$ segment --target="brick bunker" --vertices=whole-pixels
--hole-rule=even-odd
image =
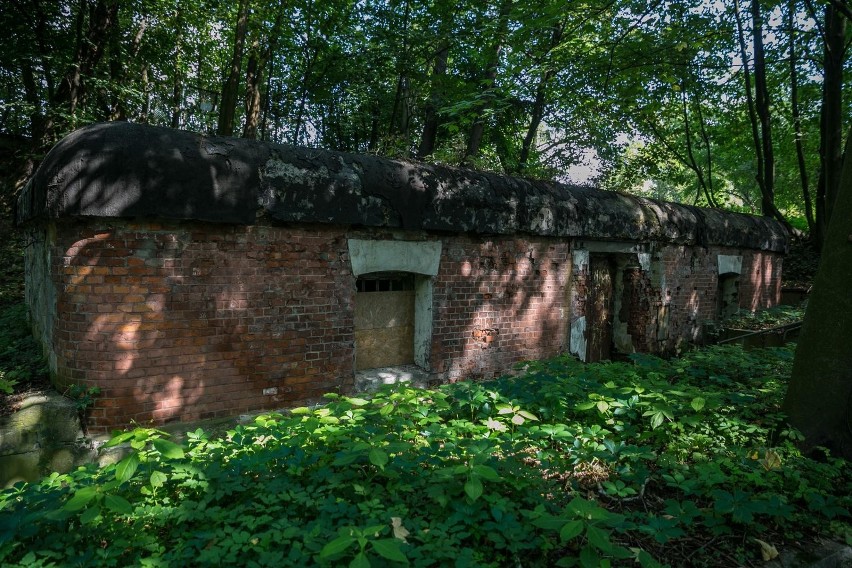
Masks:
[[[751,309],[772,306],[779,300],[782,260],[788,242],[783,228],[770,219],[651,200],[619,193],[422,164],[238,139],[207,137],[186,132],[124,123],[109,123],[82,128],[56,144],[18,200],[18,219],[27,232],[26,293],[34,330],[43,345],[58,387],[76,384],[101,388],[88,425],[95,431],[128,424],[200,419],[309,403],[327,392],[352,392],[356,371],[389,367],[417,369],[434,381],[495,376],[520,360],[549,357],[568,352],[590,362],[635,352],[673,353],[685,342],[701,341],[703,324],[739,307]]]

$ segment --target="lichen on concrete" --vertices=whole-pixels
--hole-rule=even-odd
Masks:
[[[90,125],[71,134],[53,148],[19,198],[17,215],[20,222],[43,218],[92,217],[146,217],[254,224],[260,216],[281,222],[299,222],[504,235],[525,234],[542,236],[739,247],[775,251],[786,251],[787,235],[782,226],[772,219],[653,200],[610,191],[433,165],[241,139],[209,137],[183,131],[126,123]]]

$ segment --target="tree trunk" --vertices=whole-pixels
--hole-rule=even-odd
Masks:
[[[110,47],[111,51],[110,68],[111,77],[113,84],[110,105],[110,120],[127,120],[127,109],[125,105],[125,97],[122,92],[127,82],[127,67],[129,62],[122,59],[119,28],[116,26],[112,35]],[[147,19],[143,16],[131,43],[130,49],[128,54],[131,60],[135,60],[141,48],[141,43],[148,24]]]
[[[397,61],[397,83],[393,106],[388,130],[390,134],[403,134],[407,133],[408,127],[408,75],[409,71],[408,64],[410,3],[406,0],[403,18],[403,42],[401,48],[401,53]]]
[[[776,217],[780,215],[774,203],[774,180],[775,173],[774,154],[772,140],[770,110],[770,100],[766,77],[766,67],[763,43],[763,19],[760,7],[759,0],[752,0],[751,9],[753,29],[754,72],[755,84],[755,106],[760,125],[760,134],[763,163],[763,182],[761,186],[761,211],[763,215]]]
[[[258,46],[256,42],[252,45],[247,65],[245,105],[246,111],[245,121],[242,138],[256,139],[258,127],[260,121],[261,93],[260,85],[262,81],[262,69],[263,63],[259,62]]]
[[[852,160],[846,160],[843,167],[833,214],[827,230],[821,258],[797,347],[791,379],[783,406],[791,424],[805,435],[804,450],[809,451],[819,446],[828,448],[834,455],[852,459],[852,351],[849,347],[849,339],[852,335],[852,296],[849,292],[849,284],[852,280]],[[852,152],[847,138],[846,154]]]
[[[734,0],[734,4],[735,16],[738,34],[738,43],[743,66],[744,83],[748,113],[750,121],[752,136],[756,159],[757,172],[755,177],[762,195],[764,179],[763,168],[764,164],[757,116],[755,111],[755,107],[749,66],[749,62],[743,27],[740,15],[740,8],[738,0]]]
[[[794,131],[797,161],[806,217],[809,233],[814,236],[815,230],[815,225],[813,207],[809,185],[809,179],[802,140],[801,117],[799,106],[798,85],[796,42],[796,32],[794,20],[795,12],[795,0],[790,0],[788,11],[788,16],[790,83],[790,91],[791,109]]]
[[[448,37],[442,37],[435,57],[431,78],[430,96],[425,109],[424,127],[417,153],[418,158],[423,159],[434,152],[437,142],[437,136],[440,125],[440,118],[438,114],[438,108],[442,98],[442,89],[441,84],[446,73],[448,60],[450,43]]]
[[[274,22],[265,46],[261,50],[261,43],[258,38],[251,44],[249,60],[247,66],[245,107],[246,111],[246,119],[243,132],[243,138],[256,139],[261,119],[262,96],[261,87],[263,80],[263,74],[276,48],[284,11],[279,5]]]
[[[474,120],[469,134],[467,147],[461,162],[461,166],[470,166],[474,158],[479,155],[481,143],[484,134],[485,124],[485,114],[488,106],[492,104],[491,100],[496,80],[497,73],[506,35],[508,31],[509,17],[514,0],[502,0],[499,11],[496,36],[490,50],[483,81],[483,95],[480,103],[476,105],[474,112]]]
[[[521,172],[527,168],[532,146],[539,128],[543,119],[546,105],[547,88],[554,74],[553,68],[548,65],[546,70],[540,78],[536,89],[536,93],[531,112],[530,123],[523,141],[519,157],[519,162],[516,171]],[[556,49],[561,41],[564,29],[564,23],[560,22],[553,27],[548,53]]]
[[[249,0],[240,0],[234,38],[234,50],[230,63],[228,77],[223,85],[219,119],[216,133],[221,136],[233,136],[239,85],[247,26]]]
[[[110,30],[117,23],[118,1],[108,3],[104,0],[99,0],[94,6],[89,7],[88,25],[84,34],[82,14],[86,7],[86,3],[81,1],[79,18],[77,22],[78,30],[78,42],[74,59],[57,88],[51,101],[48,115],[42,125],[42,132],[37,134],[38,144],[44,146],[51,145],[57,134],[57,128],[64,128],[70,125],[57,126],[58,110],[64,107],[72,118],[83,98],[85,89],[85,79],[90,76],[103,56],[106,44],[110,36]],[[64,116],[61,122],[66,122]]]
[[[843,68],[845,53],[846,20],[833,5],[829,4],[825,8],[825,18],[824,69],[821,117],[821,143],[820,147],[821,169],[816,199],[816,219],[817,233],[815,241],[820,247],[825,238],[825,229],[829,225],[837,193],[843,163],[842,146],[843,111],[842,104]]]

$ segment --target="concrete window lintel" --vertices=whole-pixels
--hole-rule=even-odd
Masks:
[[[718,255],[717,259],[718,275],[729,274],[741,274],[742,270],[742,263],[743,257],[734,255]]]
[[[441,241],[405,241],[348,239],[348,247],[352,271],[355,276],[376,272],[406,272],[430,276],[437,276],[442,246]]]
[[[583,249],[592,253],[611,253],[632,254],[647,253],[652,252],[650,244],[646,243],[619,241],[580,241],[575,244],[575,250]]]

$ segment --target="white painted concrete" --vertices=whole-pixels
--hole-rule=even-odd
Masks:
[[[576,319],[571,325],[570,346],[570,352],[578,357],[582,361],[586,361],[586,351],[587,347],[586,336],[586,318],[584,316]]]

